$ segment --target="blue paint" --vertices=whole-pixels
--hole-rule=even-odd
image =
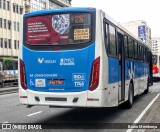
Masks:
[[[58,51],[33,51],[27,48],[23,45],[23,59],[25,66],[26,73],[27,85],[28,89],[36,91],[51,92],[77,92],[81,91],[88,90],[89,86],[90,75],[92,64],[95,58],[95,43],[94,43],[89,46],[85,48],[81,49],[72,50]],[[62,85],[50,85],[49,83],[49,79],[64,79],[64,84]],[[36,79],[41,79],[45,80],[45,86],[40,87],[36,87]],[[73,79],[73,75],[81,75],[79,76],[86,75],[82,78],[77,78]],[[37,77],[37,75],[38,74],[41,76]],[[49,76],[47,75],[45,74],[49,74]],[[33,82],[32,84],[29,82]]]
[[[132,78],[134,79],[144,77],[148,77],[149,75],[149,71],[148,64],[140,62],[128,60],[126,60],[125,63],[125,80],[131,80]],[[119,82],[117,81],[121,81],[121,77],[120,70],[119,62],[118,58],[114,58],[110,57],[108,59],[108,68],[109,66],[108,72],[108,76],[109,76],[108,80],[109,84]]]
[[[119,60],[116,58],[109,57],[108,60],[108,62],[109,66],[108,64],[109,70],[108,68],[109,80],[108,78],[109,83],[114,83],[119,81]]]
[[[43,15],[41,14],[45,15],[53,13],[59,13],[74,12],[94,12],[97,10],[95,8],[91,9],[87,8],[81,8],[72,7],[68,8],[62,8],[56,9],[42,10],[33,12],[26,14],[24,14],[24,17],[31,17],[39,15]]]

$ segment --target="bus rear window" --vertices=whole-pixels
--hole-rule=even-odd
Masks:
[[[59,45],[74,44],[85,43],[90,41],[91,39],[91,14],[89,13],[74,13],[70,14],[60,14],[48,15],[42,16],[30,17],[26,19],[26,27],[25,25],[26,33],[26,43],[30,45]]]

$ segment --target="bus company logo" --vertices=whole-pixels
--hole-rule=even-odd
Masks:
[[[75,65],[74,60],[74,58],[61,58],[60,61],[60,65],[70,66],[71,65]]]
[[[68,39],[68,36],[60,36],[60,39]]]
[[[46,60],[43,58],[38,58],[38,62],[41,64],[43,63],[48,64],[50,64],[53,63],[51,64],[56,63],[56,60]]]
[[[38,62],[41,64],[44,60],[44,58],[40,58],[42,59],[38,58]]]

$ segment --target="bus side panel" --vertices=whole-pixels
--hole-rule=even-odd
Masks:
[[[108,79],[108,59],[107,55],[106,50],[104,39],[104,30],[103,19],[105,16],[106,15],[102,12],[98,10],[97,9],[96,16],[96,33],[95,54],[95,58],[99,57],[100,55],[100,69],[99,82],[99,86],[93,91],[88,91],[88,94],[87,107],[110,107],[111,105],[109,101],[108,103],[108,94],[110,91],[109,92]],[[90,100],[93,99],[92,101]]]
[[[139,86],[140,88],[139,84],[139,80],[140,74],[139,76],[140,72],[139,70],[140,70],[139,62],[134,62],[134,95],[137,95],[139,92]]]
[[[28,102],[28,94],[27,90],[22,89],[22,88],[19,84],[19,98],[20,104],[26,104],[27,106]]]
[[[134,76],[134,65],[133,61],[127,60],[125,60],[125,101],[129,100],[128,99],[129,88],[129,84],[130,84],[132,78],[133,80]]]
[[[28,95],[27,90],[24,90],[21,85],[20,76],[20,70],[18,72],[18,80],[19,94],[19,100],[21,104],[28,104],[28,98],[24,98],[24,97],[28,97]],[[22,43],[23,37],[23,15],[21,18],[21,25],[22,23],[20,30],[20,42],[19,49],[18,64],[18,69],[20,69],[20,61],[19,62],[20,58],[22,61],[22,54],[23,56],[22,52],[22,48],[23,44],[22,45],[23,41]]]
[[[108,105],[113,106],[117,106],[118,104],[118,93],[119,89],[118,91],[119,86],[118,88],[119,76],[119,60],[116,58],[108,57],[108,78],[109,76],[108,81],[109,84],[108,85],[109,90],[108,93],[107,97],[108,95]]]
[[[149,84],[148,80],[149,76],[149,64],[144,64],[144,91],[147,87],[147,81]]]

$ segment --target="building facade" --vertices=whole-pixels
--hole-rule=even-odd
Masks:
[[[156,38],[152,38],[152,53],[155,55],[160,55],[160,38],[154,37]]]
[[[26,13],[38,10],[48,9],[59,8],[63,7],[67,7],[71,6],[71,0],[25,0],[25,13]]]
[[[145,43],[151,48],[151,29],[147,24],[145,21],[141,20],[136,20],[138,21],[133,21],[125,23],[121,23],[122,26],[128,30],[133,34],[140,39]]]
[[[20,21],[21,17],[24,12],[24,5],[22,0],[0,0],[0,56],[10,56],[17,57],[18,55],[19,48],[20,32]]]
[[[3,57],[13,57],[17,58],[19,53],[20,38],[20,34],[21,20],[22,14],[27,13],[33,11],[45,9],[49,9],[63,7],[67,7],[71,5],[71,0],[0,0],[0,56]]]

